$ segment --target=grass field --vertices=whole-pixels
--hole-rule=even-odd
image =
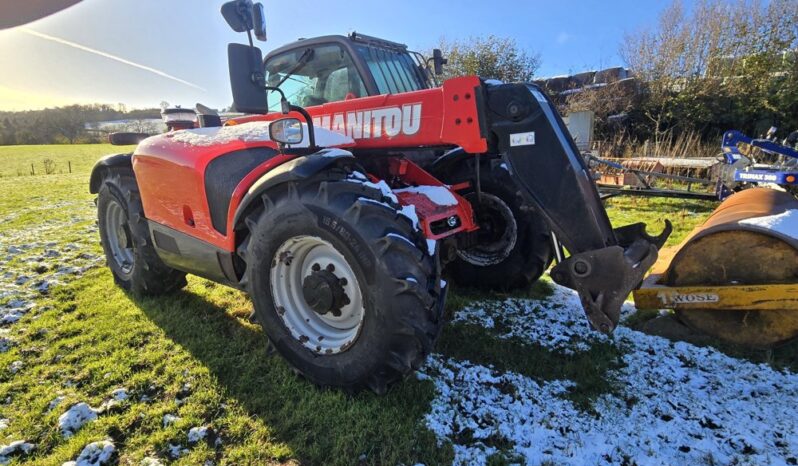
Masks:
[[[452,443],[437,437],[426,421],[437,387],[428,377],[407,379],[381,398],[365,392],[351,398],[333,390],[320,390],[295,375],[280,357],[267,351],[267,341],[260,328],[247,320],[252,305],[242,293],[192,276],[186,289],[161,299],[133,299],[114,285],[109,271],[103,265],[94,218],[93,195],[88,193],[88,174],[97,157],[126,149],[102,145],[0,147],[0,304],[9,316],[0,332],[0,445],[23,439],[36,447],[29,453],[7,459],[31,464],[58,465],[76,458],[87,444],[107,439],[114,443],[119,464],[274,464],[451,464],[456,453]],[[501,327],[489,328],[460,320],[446,327],[437,349],[440,357],[472,362],[540,381],[570,380],[575,384],[561,396],[589,415],[597,398],[619,390],[611,372],[623,366],[623,349],[602,340],[583,352],[571,353],[510,337],[499,337]],[[712,211],[712,203],[674,200],[617,199],[609,201],[609,212],[616,225],[646,220],[657,233],[667,216],[677,228],[669,243],[676,244]],[[551,295],[553,288],[546,279],[529,290],[512,295],[488,296],[466,290],[455,290],[447,304],[450,316],[472,303],[497,299],[530,302]],[[68,438],[59,427],[59,417],[79,401],[95,409],[97,417]],[[512,446],[499,435],[493,443],[482,441],[494,451],[489,464],[513,463]],[[791,348],[784,355],[751,353],[744,356],[796,369]],[[57,174],[29,176],[31,162],[41,174],[45,158],[54,161]],[[206,426],[204,439],[190,443],[189,430]],[[128,397],[115,401],[113,391],[122,388]],[[66,173],[67,161],[71,162],[73,173]],[[472,441],[461,437],[455,444]]]

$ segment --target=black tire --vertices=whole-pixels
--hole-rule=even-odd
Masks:
[[[457,285],[481,289],[504,291],[529,287],[550,267],[553,257],[552,246],[549,228],[544,219],[538,214],[536,209],[523,199],[509,173],[498,160],[482,159],[480,167],[480,184],[483,195],[483,204],[488,205],[498,199],[511,211],[515,225],[515,240],[513,246],[508,246],[502,254],[497,253],[495,258],[481,263],[468,251],[457,251],[456,259],[446,265],[444,271]],[[477,160],[472,157],[457,164],[441,177],[446,184],[454,184],[471,181],[471,187],[476,185],[475,165]],[[478,223],[484,223],[476,193],[472,188],[459,193],[472,203]],[[471,251],[478,251],[482,244],[478,242]],[[479,231],[476,236],[481,240],[485,239]],[[495,236],[491,235],[490,241],[495,241]],[[484,227],[482,231],[490,231]]]
[[[150,236],[137,185],[132,171],[124,169],[114,169],[106,173],[98,193],[97,199],[99,232],[103,249],[106,255],[107,263],[112,272],[115,282],[124,289],[140,295],[160,295],[180,289],[186,285],[185,273],[166,266],[157,255]],[[121,232],[109,232],[110,219],[118,213]],[[116,238],[118,247],[124,250],[125,260],[120,260],[111,242]]]
[[[300,373],[316,385],[341,388],[350,393],[367,388],[378,394],[385,393],[389,385],[420,367],[433,348],[442,326],[443,297],[440,288],[440,270],[422,235],[382,191],[335,167],[309,181],[280,185],[263,196],[263,208],[249,214],[246,221],[250,234],[238,251],[246,263],[245,282],[254,305],[256,316],[276,349]],[[335,350],[315,347],[305,339],[297,338],[288,327],[289,320],[279,315],[271,282],[272,269],[285,255],[285,245],[302,236],[325,242],[344,258],[359,285],[363,305],[361,322],[352,341]],[[283,316],[297,311],[279,306]],[[306,270],[298,258],[297,270]],[[309,302],[303,294],[304,304]]]

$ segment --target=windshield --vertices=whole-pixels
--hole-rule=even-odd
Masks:
[[[394,94],[419,90],[429,88],[427,74],[422,68],[418,57],[405,51],[394,50],[365,45],[356,45],[355,48],[367,65],[373,76],[380,94]]]
[[[268,59],[265,65],[266,79],[267,85],[274,86],[283,81],[279,87],[285,94],[288,101],[292,104],[306,107],[367,96],[367,92],[362,80],[349,54],[338,45],[331,44],[313,47],[313,54],[306,57],[306,61],[302,66],[296,67],[307,49],[291,51]],[[269,106],[270,110],[279,110],[279,100],[275,99]],[[293,70],[292,74],[287,74]]]

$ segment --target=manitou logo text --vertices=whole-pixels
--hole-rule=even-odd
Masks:
[[[354,139],[365,139],[385,137],[393,137],[401,134],[408,136],[416,134],[420,128],[422,103],[366,110],[346,112],[317,116],[313,118],[314,126],[334,131],[348,136]]]

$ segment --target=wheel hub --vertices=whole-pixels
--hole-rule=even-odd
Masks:
[[[341,309],[350,302],[342,285],[346,283],[346,279],[337,277],[333,272],[335,267],[331,264],[325,269],[321,269],[320,264],[314,264],[310,275],[306,276],[303,282],[303,296],[308,305],[319,315],[324,315],[329,313],[337,317],[341,316]]]
[[[121,274],[130,274],[133,268],[134,258],[132,235],[125,211],[121,204],[115,200],[111,200],[107,205],[105,213],[105,220],[103,225],[107,240],[107,246],[110,250],[109,258],[116,264]]]
[[[270,275],[270,287],[275,309],[293,338],[313,352],[326,355],[340,353],[350,348],[359,335],[365,315],[364,298],[354,269],[345,256],[330,242],[315,236],[301,235],[286,240],[275,252]]]
[[[130,248],[131,247],[129,238],[130,236],[128,232],[127,225],[125,224],[120,224],[117,228],[116,234],[117,236],[117,240],[118,246],[122,249]]]

